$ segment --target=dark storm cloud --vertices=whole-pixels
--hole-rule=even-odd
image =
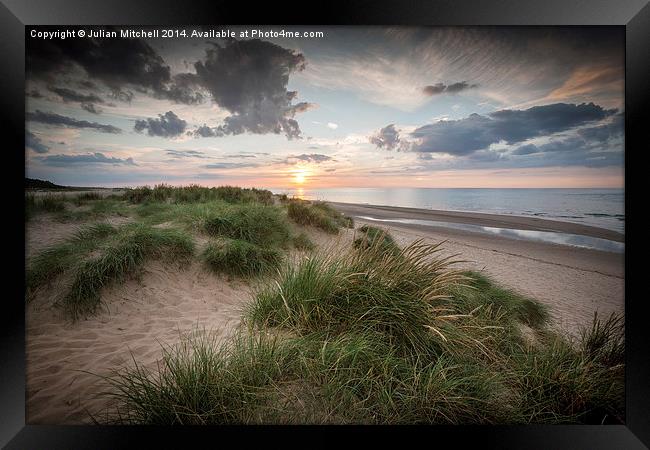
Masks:
[[[111,125],[107,125],[83,120],[79,120],[69,117],[53,113],[48,113],[37,110],[34,112],[27,113],[26,119],[29,121],[41,123],[49,125],[62,126],[80,129],[93,129],[101,132],[115,134],[121,133],[121,129]]]
[[[465,90],[475,88],[479,86],[476,84],[470,84],[465,81],[462,81],[446,85],[443,83],[437,83],[434,85],[429,85],[422,88],[422,92],[428,96],[432,96],[441,94],[445,93],[454,94]]]
[[[312,105],[306,102],[291,104],[297,96],[297,91],[288,91],[287,87],[290,73],[304,70],[306,58],[301,54],[266,41],[256,40],[237,41],[229,40],[223,47],[216,45],[206,51],[205,60],[195,63],[196,75],[193,81],[210,92],[214,102],[231,113],[220,126],[213,128],[204,126],[197,129],[195,135],[204,137],[242,134],[246,132],[257,134],[283,134],[289,139],[300,138],[301,132],[294,114],[308,110]]]
[[[385,127],[381,129],[374,135],[369,138],[369,142],[380,148],[384,148],[388,150],[393,150],[399,147],[401,144],[399,131],[396,129],[394,124],[390,124]]]
[[[101,164],[120,165],[136,165],[132,158],[128,158],[124,159],[106,156],[102,153],[97,152],[81,155],[66,155],[64,154],[52,155],[40,158],[40,161],[44,164],[50,166],[64,167],[72,165],[80,166]]]
[[[186,75],[172,76],[169,67],[153,48],[141,39],[87,39],[46,40],[29,40],[26,62],[26,74],[29,79],[39,79],[51,82],[57,80],[64,74],[73,72],[75,68],[81,68],[91,80],[99,81],[115,92],[120,93],[130,86],[137,90],[151,93],[154,97],[168,99],[176,102],[190,104],[202,102],[203,98],[199,93],[191,92]]]
[[[25,130],[25,148],[30,149],[37,153],[46,153],[49,151],[49,147],[42,143],[41,139],[29,131]]]
[[[27,53],[26,72],[28,80],[40,80],[49,83],[60,82],[63,75],[73,75],[85,72],[86,80],[77,81],[77,85],[84,83],[88,89],[98,83],[108,88],[109,97],[129,103],[137,92],[142,92],[157,98],[187,104],[204,103],[207,92],[215,103],[231,114],[216,128],[201,127],[193,133],[200,137],[212,137],[245,133],[264,134],[283,134],[290,139],[301,137],[301,130],[294,116],[314,106],[307,102],[294,103],[298,92],[287,90],[289,74],[305,69],[305,60],[302,54],[262,40],[228,41],[222,46],[212,43],[204,59],[193,64],[197,73],[183,73],[172,75],[170,68],[159,54],[145,41],[137,39],[69,39],[65,40],[30,40]],[[82,101],[87,104],[100,102]]]
[[[417,152],[447,153],[454,155],[467,155],[496,143],[504,141],[510,145],[532,138],[560,132],[601,120],[615,113],[615,110],[605,110],[601,107],[592,103],[579,105],[558,103],[554,104],[534,107],[524,110],[500,110],[484,116],[475,113],[464,119],[449,121],[439,121],[416,129],[409,135],[415,139],[410,149]]]
[[[321,154],[302,154],[300,155],[287,157],[286,162],[289,164],[294,164],[300,161],[307,162],[312,162],[318,164],[322,162],[329,161],[333,159],[329,156]]]
[[[134,130],[138,132],[142,132],[146,129],[149,136],[170,137],[174,137],[178,136],[184,132],[187,126],[187,122],[179,118],[176,114],[171,111],[169,111],[164,114],[159,114],[159,119],[149,118],[142,120],[136,120],[134,127]]]

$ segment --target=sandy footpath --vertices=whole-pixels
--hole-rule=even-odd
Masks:
[[[106,289],[101,297],[106,308],[95,316],[72,324],[52,303],[63,290],[56,284],[38,295],[26,308],[27,424],[77,424],[90,422],[89,414],[98,415],[110,405],[96,395],[104,386],[99,375],[109,375],[112,370],[132,363],[132,357],[145,367],[154,368],[161,355],[161,343],[172,345],[179,341],[179,336],[197,327],[216,331],[222,338],[230,335],[240,322],[241,310],[251,298],[254,286],[246,282],[209,273],[198,261],[182,269],[154,261],[146,264],[141,277]],[[402,246],[419,238],[431,242],[445,241],[444,252],[462,254],[462,267],[483,271],[501,283],[548,305],[558,326],[571,332],[591,321],[594,312],[623,311],[624,274],[623,255],[551,244],[522,241],[449,229],[387,223],[382,223]],[[75,232],[77,226],[36,219],[27,225],[26,252],[28,257]],[[350,242],[355,232],[347,230],[335,240],[321,233],[310,233],[312,239],[322,247]],[[367,206],[349,208],[337,206],[348,214],[380,217],[381,209],[370,213]],[[366,222],[357,219],[357,227]],[[530,226],[553,227],[538,224]]]

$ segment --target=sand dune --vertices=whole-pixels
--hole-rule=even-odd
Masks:
[[[44,292],[27,307],[27,329],[26,357],[27,361],[27,421],[34,424],[83,423],[89,420],[88,413],[97,414],[108,406],[105,399],[93,397],[103,386],[100,378],[85,371],[100,375],[109,375],[112,369],[131,363],[132,357],[145,367],[154,368],[161,355],[160,343],[171,344],[179,340],[180,333],[189,332],[195,327],[213,330],[226,337],[239,323],[242,306],[249,297],[250,285],[210,274],[197,263],[181,270],[154,262],[146,265],[140,280],[132,280],[107,290],[103,296],[106,310],[96,316],[74,323],[63,317],[61,311],[52,307],[48,292]]]
[[[172,345],[179,340],[179,335],[198,327],[216,331],[223,337],[230,335],[240,322],[241,310],[251,297],[254,287],[249,283],[209,273],[198,262],[182,269],[153,261],[146,264],[140,278],[105,289],[102,299],[106,308],[97,315],[72,323],[53,304],[62,291],[60,284],[42,291],[26,306],[27,424],[77,424],[90,422],[90,414],[98,415],[110,405],[96,394],[104,388],[100,376],[108,375],[116,368],[132,363],[132,357],[145,367],[154,368],[161,355],[161,343]],[[623,311],[624,273],[623,255],[537,242],[526,242],[460,231],[384,223],[401,245],[422,238],[430,242],[445,240],[445,252],[462,254],[462,267],[486,272],[499,282],[548,305],[557,327],[573,332],[580,326],[590,323],[594,312]],[[28,256],[75,232],[76,226],[38,219],[30,222],[27,231],[27,250]],[[337,239],[321,233],[310,232],[311,238],[322,247],[345,246],[354,236],[354,230],[345,230]],[[365,222],[358,219],[357,227]]]

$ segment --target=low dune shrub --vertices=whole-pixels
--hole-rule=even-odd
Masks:
[[[207,218],[204,222],[204,230],[209,234],[215,236],[222,236],[234,239],[244,240],[257,245],[282,247],[288,243],[290,238],[290,230],[285,217],[280,208],[252,203],[243,205],[232,205],[221,213]]]
[[[257,275],[266,273],[278,266],[282,260],[282,255],[281,251],[274,247],[262,247],[243,240],[233,239],[224,242],[212,243],[207,246],[203,254],[205,261],[210,268],[216,272],[221,272],[234,275],[245,276]]]

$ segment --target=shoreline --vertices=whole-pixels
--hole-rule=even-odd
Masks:
[[[380,220],[403,219],[410,219],[463,224],[479,226],[532,231],[565,233],[609,240],[622,243],[625,239],[624,234],[613,230],[578,223],[532,217],[500,214],[438,210],[433,210],[418,208],[360,204],[325,201],[345,214],[355,216],[371,216]],[[428,225],[408,224],[399,223],[400,226],[422,229],[443,228]]]

